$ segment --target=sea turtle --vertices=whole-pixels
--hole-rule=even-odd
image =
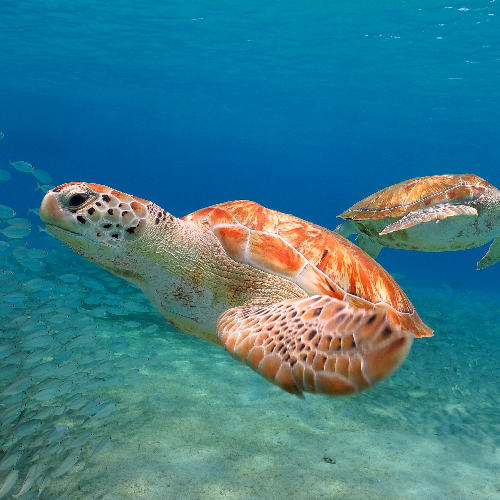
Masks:
[[[347,220],[336,228],[336,232],[346,237],[357,232],[356,243],[375,259],[383,246],[432,252],[459,250],[481,246],[494,239],[486,255],[477,263],[477,269],[483,269],[500,261],[500,191],[487,181],[473,174],[436,175],[414,178],[385,188],[360,201],[338,216]]]
[[[251,201],[230,201],[199,210],[181,218],[176,218],[155,204],[104,186],[85,182],[72,182],[57,187],[45,194],[39,213],[50,232],[79,254],[138,286],[171,324],[182,331],[225,347],[233,356],[288,392],[302,396],[303,392],[347,394],[364,390],[394,371],[406,357],[414,337],[431,336],[433,331],[423,323],[409,300],[391,276],[362,250],[344,238],[328,230],[290,215],[271,210]]]

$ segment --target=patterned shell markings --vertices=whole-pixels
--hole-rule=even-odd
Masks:
[[[442,202],[466,202],[475,198],[487,188],[493,187],[490,183],[473,174],[446,174],[415,178],[390,186],[379,191],[358,202],[338,216],[347,219],[363,220],[370,219],[376,219],[388,217],[399,217],[417,209]]]
[[[254,202],[242,200],[223,203],[197,211],[184,217],[185,220],[196,220],[210,225],[229,255],[236,260],[284,277],[300,285],[310,294],[320,294],[332,296],[358,307],[369,308],[375,305],[388,306],[389,313],[402,328],[409,330],[417,337],[432,335],[432,331],[422,322],[408,298],[390,275],[360,248],[333,232],[293,216],[265,208]]]

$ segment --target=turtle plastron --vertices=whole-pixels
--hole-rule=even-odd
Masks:
[[[494,239],[489,248],[487,253],[484,256],[477,264],[477,269],[480,270],[490,266],[499,262],[500,262],[500,237],[496,237],[498,238]]]

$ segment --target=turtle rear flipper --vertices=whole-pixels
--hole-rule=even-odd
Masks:
[[[500,261],[500,237],[496,237],[491,244],[488,251],[484,256],[477,264],[477,269],[480,270],[495,264]]]
[[[437,222],[448,217],[461,215],[476,216],[478,215],[477,210],[473,207],[466,205],[459,205],[447,203],[436,205],[423,208],[412,211],[397,221],[385,227],[379,234],[382,235],[400,230],[407,229],[418,224],[428,222],[433,220]]]
[[[328,296],[312,296],[304,298],[288,300],[265,306],[253,305],[236,307],[228,310],[221,315],[217,323],[217,332],[222,343],[232,356],[248,365],[259,374],[288,392],[302,396],[302,391],[335,395],[349,394],[367,389],[390,374],[402,363],[409,351],[414,335],[394,323],[384,308],[359,309],[351,306],[345,302]]]

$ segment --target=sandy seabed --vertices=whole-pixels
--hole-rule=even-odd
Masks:
[[[24,453],[15,467],[21,472],[13,494],[18,491],[37,452],[44,467],[57,467],[73,448],[63,450],[89,428],[93,439],[82,445],[77,464],[64,474],[47,481],[41,499],[363,499],[487,499],[500,498],[500,442],[498,346],[499,328],[497,316],[500,296],[486,293],[404,286],[424,321],[435,329],[435,337],[416,340],[406,362],[392,377],[365,393],[350,397],[324,397],[307,394],[305,401],[281,391],[216,347],[173,330],[150,306],[140,292],[63,249],[51,250],[40,271],[21,269],[20,250],[8,266],[18,280],[49,278],[55,290],[29,291],[24,285],[4,299],[16,302],[16,308],[7,315],[18,326],[20,316],[36,310],[55,339],[45,352],[48,360],[55,359],[69,369],[76,362],[71,392],[44,402],[35,399],[44,382],[25,392],[30,413],[55,406],[67,410],[47,420],[46,436],[57,423],[69,426],[59,452],[45,457],[46,444],[29,449],[36,436],[23,436]],[[66,409],[80,392],[85,401],[114,402],[114,411],[104,418],[92,417],[92,410]],[[111,442],[92,457],[93,450],[101,437],[110,436]],[[42,476],[22,498],[37,498]],[[62,313],[78,318],[69,334]],[[77,265],[79,277],[73,284],[71,275],[61,275],[61,269],[74,270]],[[17,378],[36,369],[36,363],[27,370],[21,361]]]
[[[332,398],[308,395],[304,401],[279,390],[217,348],[169,329],[166,323],[152,338],[142,337],[139,330],[129,340],[133,346],[153,346],[157,356],[141,370],[146,377],[131,387],[115,390],[111,395],[120,407],[110,427],[113,443],[85,467],[54,486],[53,493],[65,497],[116,499],[212,498],[243,499],[261,498],[418,499],[500,498],[500,442],[498,348],[498,325],[496,321],[494,297],[461,297],[477,302],[474,315],[450,306],[447,291],[414,290],[412,295],[427,298],[415,301],[422,315],[436,330],[435,338],[416,340],[408,359],[395,375],[370,391],[354,397]],[[481,326],[475,325],[478,308],[481,313]]]

